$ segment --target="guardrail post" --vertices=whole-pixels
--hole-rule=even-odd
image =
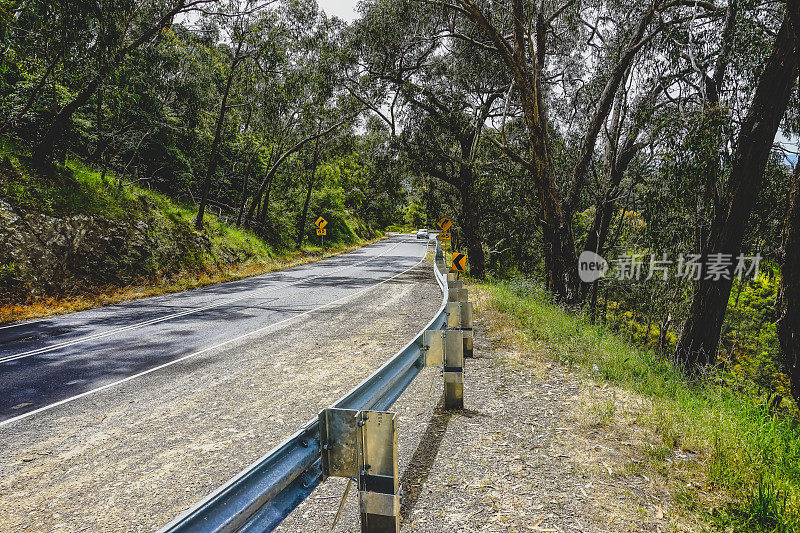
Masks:
[[[463,333],[463,341],[464,357],[473,357],[473,306],[472,302],[464,301],[450,301],[446,304],[447,320],[447,329],[457,329]],[[455,289],[457,296],[466,298],[466,293],[467,289]],[[449,292],[454,289],[448,289]],[[464,291],[463,295],[460,291]]]
[[[472,302],[464,301],[461,306],[461,325],[460,327],[463,334],[463,341],[464,357],[470,358],[474,357],[473,346],[473,309],[474,307]]]
[[[463,409],[463,339],[461,331],[454,329],[447,329],[445,333],[443,341],[444,355],[443,353],[444,397],[444,405],[445,409]]]
[[[398,468],[397,433],[395,413],[376,411],[361,411],[358,429],[359,499],[362,533],[384,533],[400,531],[400,492]]]
[[[391,412],[327,408],[319,414],[323,478],[334,476],[357,479],[362,533],[400,532],[400,488],[399,483],[396,414]]]

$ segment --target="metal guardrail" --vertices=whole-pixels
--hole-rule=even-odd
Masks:
[[[322,482],[322,474],[319,421],[316,416],[284,441],[204,499],[160,529],[158,533],[260,532],[272,530]],[[437,240],[433,271],[443,295],[442,304],[437,314],[420,333],[391,359],[331,406],[335,408],[363,410],[385,410],[390,407],[425,366],[423,347],[423,333],[429,330],[444,330],[447,325],[448,282],[445,262],[440,244]]]

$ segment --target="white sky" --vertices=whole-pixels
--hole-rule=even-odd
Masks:
[[[348,22],[352,22],[358,15],[355,10],[357,0],[317,0],[319,6],[323,10],[330,16],[335,16]]]

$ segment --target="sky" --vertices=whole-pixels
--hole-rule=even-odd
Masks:
[[[355,10],[357,0],[317,0],[318,5],[330,16],[335,16],[348,22],[352,22],[358,15]]]

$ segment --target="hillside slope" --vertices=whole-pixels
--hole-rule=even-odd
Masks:
[[[50,314],[67,302],[70,311],[138,296],[180,289],[254,274],[309,260],[320,251],[312,245],[297,253],[266,242],[251,232],[229,226],[212,215],[206,215],[203,231],[195,231],[192,222],[196,212],[193,208],[181,205],[158,193],[129,185],[120,187],[113,175],[104,176],[76,162],[71,162],[48,177],[27,169],[24,158],[7,151],[0,155],[0,322]],[[340,250],[362,242],[345,214],[331,214],[337,224],[346,226],[331,251]]]

